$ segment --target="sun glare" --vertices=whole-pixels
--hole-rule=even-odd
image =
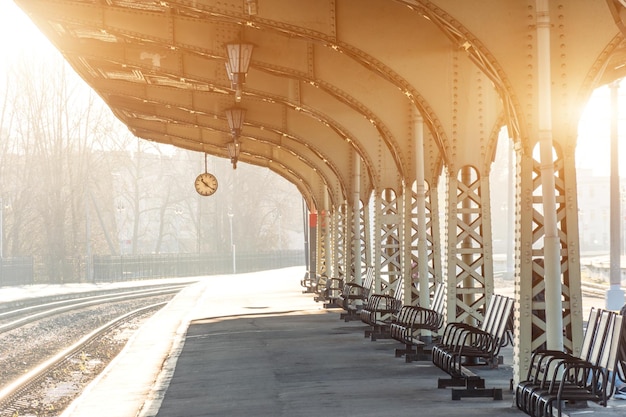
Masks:
[[[583,112],[579,125],[578,134],[579,134],[576,149],[576,164],[578,168],[591,169],[594,175],[601,176],[608,176],[610,171],[610,125],[611,105],[610,90],[607,85],[594,90]],[[624,141],[626,128],[625,118],[626,110],[626,87],[619,87],[618,111],[619,117],[618,130],[620,139],[618,143],[620,167],[626,162],[626,142]],[[620,169],[622,175],[625,173]]]
[[[13,61],[23,54],[44,53],[49,53],[53,51],[53,47],[48,40],[18,6],[11,0],[4,0],[0,2],[0,35],[3,57],[0,61],[0,65],[7,66]],[[3,67],[0,71],[5,70]]]

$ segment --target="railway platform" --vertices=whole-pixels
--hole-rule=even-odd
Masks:
[[[185,289],[142,327],[116,359],[61,416],[66,417],[111,417],[288,416],[317,416],[327,414],[342,416],[492,416],[525,415],[513,406],[513,396],[508,388],[512,372],[510,347],[504,351],[505,363],[496,370],[480,370],[488,387],[503,388],[503,401],[481,398],[452,401],[449,389],[437,389],[437,378],[447,376],[429,362],[406,363],[393,355],[397,342],[390,340],[371,341],[363,337],[363,323],[339,321],[339,310],[325,310],[300,288],[299,279],[304,272],[301,267],[259,273],[205,277]],[[591,415],[597,417],[626,416],[626,401],[612,400],[609,408],[594,407],[572,411],[570,415]],[[274,280],[276,291],[268,292],[268,280]]]

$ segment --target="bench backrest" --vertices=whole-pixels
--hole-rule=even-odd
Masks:
[[[480,326],[480,330],[490,333],[492,333],[496,324],[501,316],[504,305],[503,301],[505,297],[496,294],[491,297],[487,306],[483,320]]]
[[[494,333],[491,334],[494,335],[498,345],[501,346],[505,343],[506,332],[509,324],[509,319],[511,316],[513,311],[514,301],[511,297],[502,297],[501,303],[500,316],[500,320],[494,326]]]
[[[438,314],[443,315],[445,307],[445,286],[441,283],[437,283],[433,297],[430,308]]]
[[[617,369],[617,375],[621,381],[626,381],[626,330],[622,329],[621,336],[621,341],[619,342],[618,353],[617,362],[618,360]],[[622,324],[626,327],[626,319],[623,319]]]
[[[596,330],[598,323],[599,316],[599,312],[596,308],[592,307],[590,312],[586,330],[584,335],[583,342],[581,346],[580,358],[588,361],[591,351],[591,347],[596,334]]]
[[[603,350],[606,345],[607,339],[611,337],[611,326],[614,313],[606,310],[602,310],[595,331],[595,335],[589,356],[587,361],[593,364],[599,364]]]
[[[372,267],[367,267],[366,270],[366,274],[361,284],[364,289],[364,297],[369,299],[369,295],[373,287],[374,283],[374,268]]]
[[[612,326],[610,326],[610,334],[607,336],[610,337],[610,343],[604,350],[600,359],[599,366],[612,373],[614,372],[618,363],[618,357],[620,349],[620,346],[624,344],[623,320],[623,316],[619,315],[613,314]]]
[[[403,302],[403,300],[404,288],[402,276],[400,274],[394,282],[396,284],[393,297],[396,302],[396,303],[400,303],[401,306]]]

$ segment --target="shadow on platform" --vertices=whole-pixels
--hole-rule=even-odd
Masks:
[[[240,316],[193,321],[189,327],[184,346],[157,417],[228,416],[315,416],[332,414],[338,416],[444,416],[525,415],[512,407],[512,396],[508,389],[511,372],[510,364],[506,363],[498,369],[481,371],[488,387],[504,388],[504,400],[476,399],[451,400],[449,389],[437,389],[437,379],[447,375],[428,362],[405,363],[404,358],[394,358],[394,348],[400,345],[392,340],[371,341],[363,337],[364,324],[338,321],[339,311],[317,311],[308,313],[300,311],[296,313]]]

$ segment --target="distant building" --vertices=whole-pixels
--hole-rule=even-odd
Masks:
[[[581,254],[593,252],[603,252],[608,253],[610,242],[610,178],[607,176],[593,176],[591,170],[585,169],[577,169],[578,204],[579,216],[579,230]],[[621,179],[622,188],[621,197],[622,241],[623,241],[624,213],[626,213],[624,206],[624,200],[626,197],[626,183]],[[622,243],[622,252],[625,246]]]

